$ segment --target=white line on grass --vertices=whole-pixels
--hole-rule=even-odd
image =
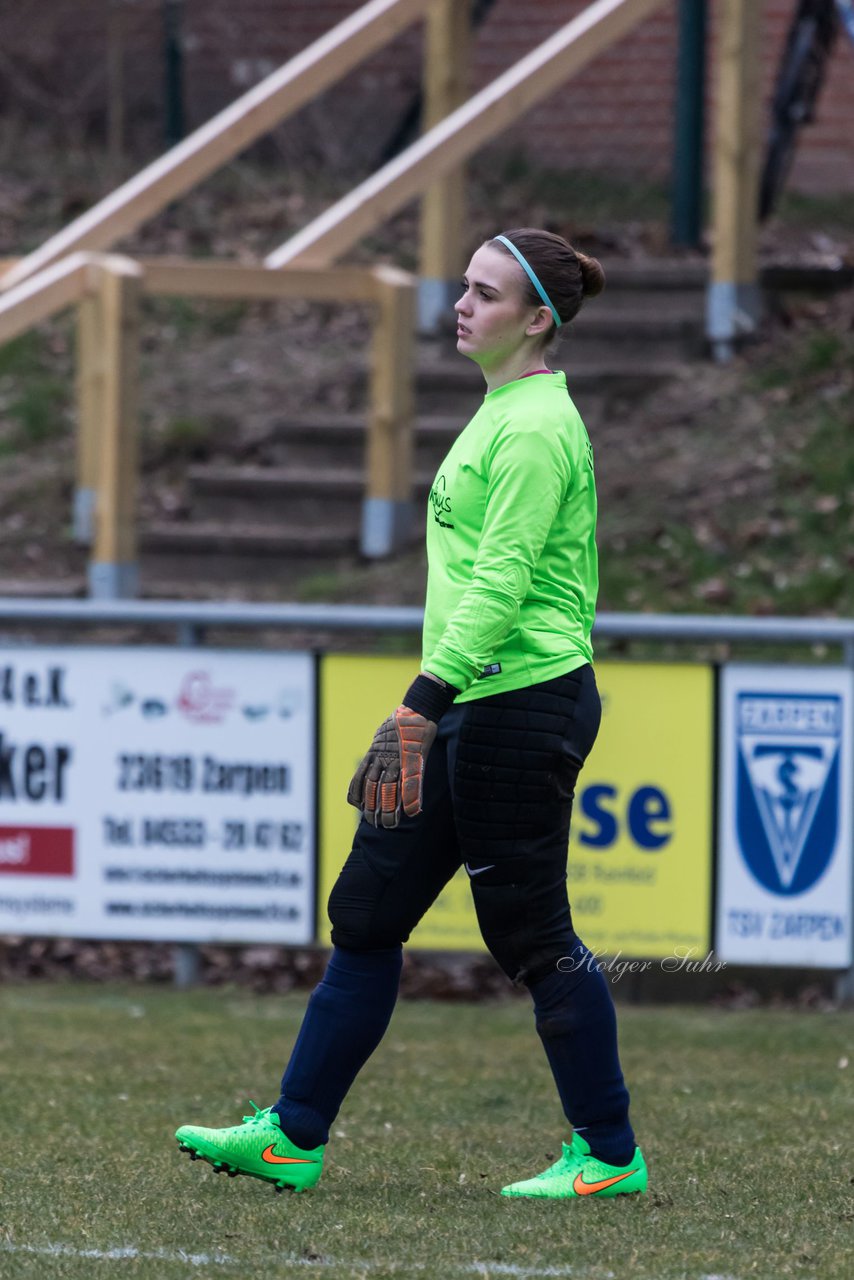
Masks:
[[[215,1264],[224,1265],[239,1265],[240,1260],[224,1253],[191,1253],[181,1249],[172,1251],[163,1249],[146,1251],[133,1246],[123,1246],[106,1249],[85,1249],[58,1243],[41,1246],[0,1241],[0,1252],[33,1254],[43,1256],[65,1256],[102,1260],[138,1259],[171,1262],[185,1262],[195,1266]],[[566,1278],[583,1275],[571,1266],[528,1267],[510,1263],[478,1262],[456,1266],[455,1271],[460,1274],[485,1277],[506,1276],[519,1280],[539,1280],[543,1278]],[[407,1273],[424,1271],[429,1264],[371,1260],[352,1260],[348,1262],[329,1256],[307,1258],[290,1255],[280,1255],[277,1261],[290,1266],[325,1268],[350,1268],[363,1272],[392,1269],[405,1266]],[[729,1275],[702,1275],[697,1280],[737,1280]],[[609,1271],[603,1274],[613,1280],[614,1273]]]
[[[65,1256],[103,1260],[143,1259],[170,1262],[186,1262],[196,1266],[213,1264],[228,1265],[239,1265],[239,1259],[220,1252],[209,1254],[192,1253],[182,1250],[169,1251],[165,1249],[146,1251],[133,1246],[124,1246],[105,1249],[85,1249],[58,1243],[41,1246],[0,1241],[0,1251],[11,1253],[26,1253],[44,1256]],[[518,1280],[537,1280],[541,1278],[567,1278],[579,1274],[571,1267],[529,1267],[513,1264],[490,1262],[474,1262],[460,1265],[454,1269],[461,1274],[486,1277],[495,1276],[508,1276]],[[324,1268],[354,1268],[359,1271],[387,1270],[405,1264],[386,1261],[354,1260],[348,1262],[327,1256],[309,1258],[283,1255],[277,1259],[285,1265]],[[407,1272],[426,1270],[427,1263],[406,1263]],[[609,1272],[605,1275],[613,1278],[613,1273]]]
[[[188,1262],[195,1266],[213,1264],[235,1264],[238,1260],[222,1253],[206,1254],[195,1254],[180,1250],[171,1251],[167,1250],[144,1251],[132,1246],[107,1249],[83,1249],[68,1245],[56,1244],[41,1246],[0,1242],[0,1251],[11,1253],[26,1253],[44,1256],[67,1256],[100,1260],[127,1259],[144,1259],[148,1260]]]
[[[487,1263],[477,1262],[460,1269],[467,1274],[489,1277],[496,1275],[511,1276],[521,1280],[526,1278],[553,1277],[570,1277],[577,1273],[570,1267],[522,1267],[515,1264]],[[613,1280],[613,1272],[606,1272],[605,1276]]]

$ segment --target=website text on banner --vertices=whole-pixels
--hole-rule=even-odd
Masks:
[[[314,820],[314,657],[200,650],[83,647],[0,650],[0,933],[151,940],[308,942],[313,936]]]
[[[706,956],[710,942],[713,750],[713,672],[698,665],[602,663],[595,668],[604,706],[600,736],[578,782],[570,845],[569,892],[578,931],[594,952],[656,958],[673,954]],[[332,655],[321,660],[320,731],[320,855],[318,877],[318,934],[328,942],[325,902],[351,844],[357,816],[345,801],[348,782],[375,728],[418,667],[418,659]],[[461,870],[411,937],[412,946],[436,949],[482,949],[467,878]]]
[[[854,673],[844,669],[746,665],[726,668],[721,682],[719,869],[717,925],[717,950],[723,960],[736,963],[846,969],[852,962],[852,879],[854,875],[854,824],[852,820],[852,709],[854,705]]]

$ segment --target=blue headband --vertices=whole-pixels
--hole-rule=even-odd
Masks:
[[[561,318],[535,273],[525,258],[512,242],[506,236],[499,235],[493,238],[507,247],[523,268],[541,299],[549,308],[554,319],[555,327],[559,328],[562,323]]]

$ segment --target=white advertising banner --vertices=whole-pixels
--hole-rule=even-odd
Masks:
[[[311,655],[165,648],[73,647],[0,649],[0,933],[181,941],[253,941],[302,944],[313,937],[315,764],[314,660]]]
[[[852,717],[854,673],[841,669],[733,665],[721,672],[719,860],[716,947],[722,960],[733,963],[835,968],[849,967],[852,955]]]

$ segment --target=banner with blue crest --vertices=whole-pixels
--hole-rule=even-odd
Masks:
[[[717,951],[728,962],[844,969],[851,963],[852,873],[852,672],[843,669],[745,666],[727,666],[721,675]]]

